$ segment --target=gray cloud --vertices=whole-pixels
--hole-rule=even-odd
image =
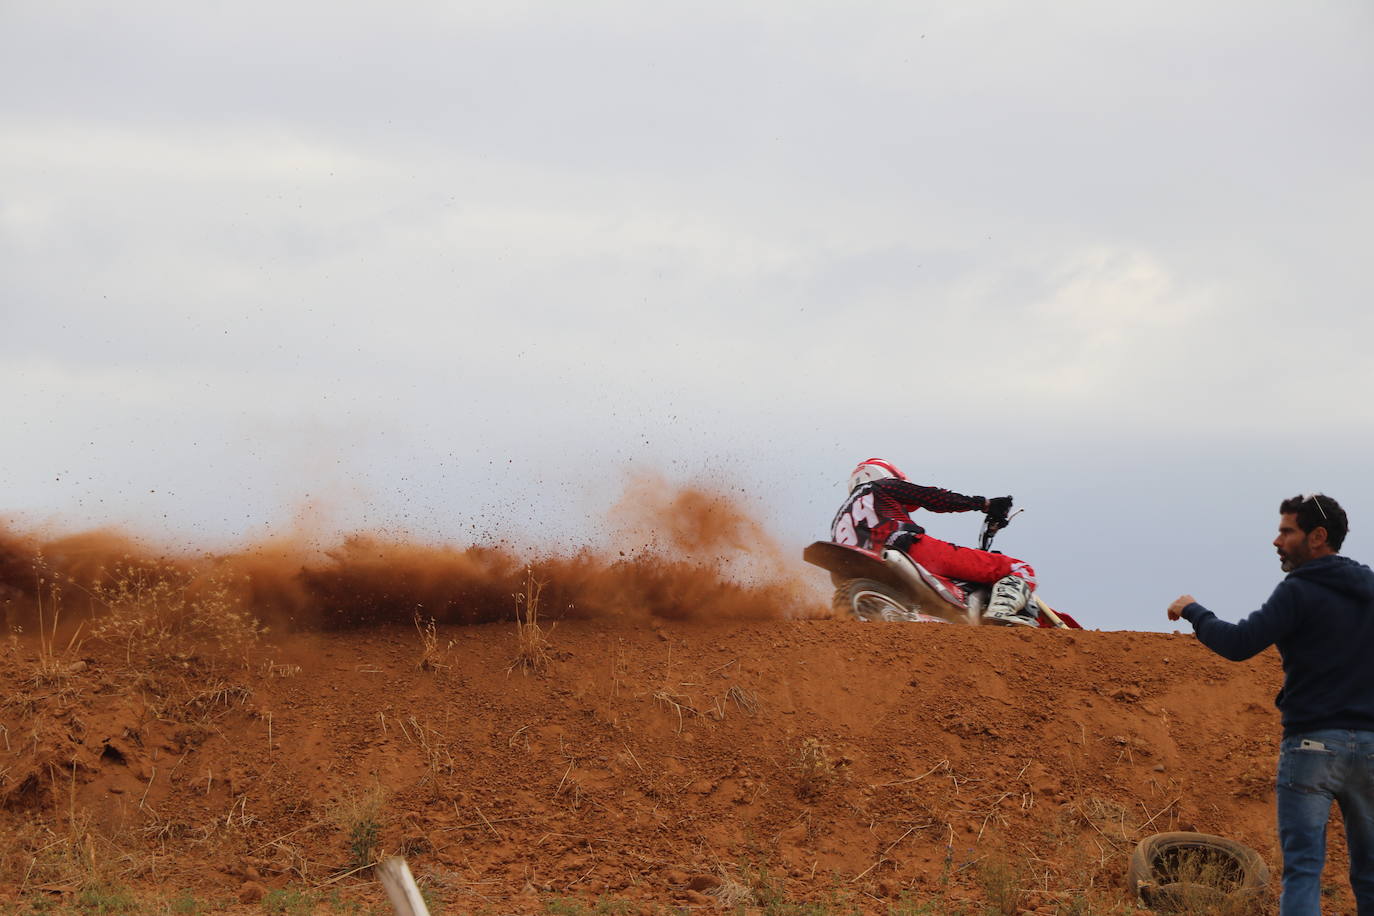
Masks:
[[[388,523],[456,537],[477,520],[576,538],[613,496],[625,466],[661,466],[680,480],[702,475],[758,491],[783,541],[798,545],[824,531],[848,466],[869,454],[887,454],[927,481],[975,492],[1013,491],[1036,508],[1005,534],[1070,609],[1107,626],[1163,626],[1161,605],[1198,578],[1224,592],[1240,581],[1272,582],[1263,531],[1278,497],[1316,485],[1346,499],[1357,521],[1372,504],[1360,457],[1371,435],[1367,245],[1374,193],[1372,12],[1354,4],[1055,4],[641,6],[605,4],[240,4],[212,9],[173,4],[11,3],[0,36],[3,132],[0,136],[0,384],[10,393],[0,418],[21,447],[0,470],[0,508],[35,519],[53,512],[75,524],[126,522],[184,537],[239,537],[288,518],[304,493],[330,494],[339,525]],[[513,478],[524,482],[519,503],[501,502]],[[966,519],[938,519],[957,538]]]

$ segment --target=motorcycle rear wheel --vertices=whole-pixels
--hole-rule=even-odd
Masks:
[[[916,612],[898,590],[883,583],[867,579],[849,579],[840,584],[834,595],[833,606],[835,610],[862,621],[873,621],[877,620],[898,622],[915,620]]]

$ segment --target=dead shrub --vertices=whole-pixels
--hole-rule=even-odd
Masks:
[[[413,621],[421,641],[421,656],[415,667],[423,671],[436,671],[451,667],[447,662],[448,653],[454,648],[454,642],[450,640],[445,647],[440,648],[436,621],[432,616],[424,624],[417,609]]]
[[[531,570],[527,570],[525,590],[515,596],[517,649],[516,655],[507,670],[513,670],[518,667],[523,671],[541,673],[547,669],[550,659],[549,647],[552,628],[546,633],[539,624],[540,605],[544,583],[535,579]]]
[[[91,628],[91,639],[122,650],[128,667],[152,666],[200,657],[216,662],[223,660],[246,666],[250,652],[258,643],[265,630],[242,606],[241,590],[234,579],[217,571],[204,577],[168,563],[149,564],[117,564],[105,579],[95,584],[90,592],[106,611]]]
[[[344,833],[348,844],[350,869],[363,869],[374,865],[381,857],[380,835],[382,827],[382,809],[386,799],[386,791],[379,785],[375,785],[360,794],[349,794],[333,808],[332,815],[334,821]]]
[[[978,866],[977,879],[993,911],[1004,916],[1014,916],[1022,910],[1027,896],[1025,867],[1003,855],[995,855],[985,860]]]
[[[836,770],[827,753],[825,746],[816,737],[809,737],[804,739],[796,753],[794,767],[798,774],[797,795],[803,799],[820,798],[836,779]]]
[[[80,623],[64,646],[59,650],[57,634],[62,612],[62,590],[60,584],[40,579],[36,599],[36,609],[39,638],[39,654],[34,679],[38,683],[60,683],[65,677],[83,670],[85,666],[78,656],[82,642],[81,635],[85,622]],[[44,605],[44,591],[46,587],[49,601]]]
[[[1214,850],[1202,849],[1178,849],[1170,852],[1159,864],[1159,884],[1152,897],[1152,905],[1157,911],[1182,916],[1247,916],[1257,911],[1261,902],[1258,895],[1241,893],[1244,882],[1241,867],[1229,856]]]

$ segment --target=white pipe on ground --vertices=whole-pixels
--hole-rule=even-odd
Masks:
[[[398,916],[429,916],[424,900],[405,860],[399,857],[390,857],[377,865],[377,874],[390,901]]]

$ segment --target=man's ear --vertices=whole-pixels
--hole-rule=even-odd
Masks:
[[[1307,537],[1310,545],[1315,548],[1328,547],[1328,534],[1327,529],[1323,526],[1317,526],[1312,531],[1308,532]]]

